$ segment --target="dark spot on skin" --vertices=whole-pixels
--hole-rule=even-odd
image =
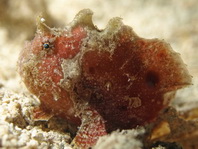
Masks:
[[[121,111],[127,111],[128,107],[127,109],[127,106],[122,105],[124,106],[120,106],[117,108]]]
[[[150,87],[156,87],[156,86],[159,82],[159,76],[156,72],[152,71],[150,71],[146,74],[145,81],[146,79],[146,84]]]
[[[89,67],[89,73],[91,74],[95,74],[95,70],[94,67]]]

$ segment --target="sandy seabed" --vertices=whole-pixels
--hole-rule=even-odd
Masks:
[[[156,38],[163,39],[171,45],[174,50],[180,53],[182,58],[187,65],[190,73],[193,77],[193,85],[188,88],[178,91],[172,104],[178,111],[183,112],[188,111],[192,116],[193,120],[197,120],[198,94],[198,63],[197,65],[198,54],[197,50],[198,44],[198,1],[194,0],[166,0],[133,0],[135,1],[125,0],[122,1],[118,0],[88,0],[84,1],[80,0],[59,0],[55,1],[49,0],[36,0],[32,1],[24,0],[19,1],[9,0],[1,0],[0,5],[0,91],[0,148],[70,148],[69,144],[72,134],[69,133],[69,126],[58,119],[53,119],[48,122],[34,122],[32,118],[32,108],[39,104],[36,98],[29,94],[22,82],[17,72],[16,64],[18,56],[26,40],[31,40],[34,36],[36,29],[36,17],[42,13],[46,20],[46,23],[53,27],[62,27],[71,21],[78,11],[85,8],[89,8],[94,12],[93,21],[100,29],[104,28],[110,18],[117,16],[123,18],[124,23],[132,27],[135,32],[141,37],[148,38]],[[121,147],[126,149],[130,146],[132,148],[141,148],[141,143],[134,139],[128,140],[126,139],[135,137],[135,133],[121,133],[115,132],[107,139],[106,144],[110,144],[113,146],[108,146],[109,149],[115,147],[115,143],[113,144],[109,142],[117,142],[117,148]],[[194,140],[198,139],[196,134],[183,141],[184,148],[194,149],[198,148]],[[107,148],[104,143],[106,141],[101,141],[96,148]],[[116,137],[114,136],[120,136],[120,138]],[[120,141],[115,141],[117,139]]]

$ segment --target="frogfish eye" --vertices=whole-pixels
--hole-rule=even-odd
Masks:
[[[44,43],[43,46],[44,50],[45,49],[51,48],[50,47],[49,43]]]

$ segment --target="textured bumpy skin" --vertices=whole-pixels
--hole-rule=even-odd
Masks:
[[[86,9],[79,12],[71,23],[63,29],[50,28],[38,19],[38,28],[34,39],[26,44],[18,59],[19,72],[25,84],[31,93],[35,95],[40,99],[41,103],[40,107],[34,110],[35,119],[47,119],[54,115],[66,119],[73,124],[80,127],[75,138],[74,137],[73,145],[79,148],[88,148],[94,145],[100,136],[102,136],[117,129],[128,129],[147,124],[153,121],[158,115],[163,108],[167,107],[176,90],[191,84],[191,78],[184,64],[178,54],[174,52],[168,44],[163,41],[155,39],[144,39],[139,37],[133,32],[132,28],[123,24],[120,18],[114,18],[110,20],[107,26],[104,30],[100,30],[95,27],[92,22],[92,12]]]

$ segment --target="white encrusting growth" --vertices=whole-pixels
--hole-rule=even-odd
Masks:
[[[60,83],[62,87],[66,87],[66,89],[70,88],[71,86],[71,81],[74,81],[74,79],[78,79],[77,78],[80,74],[80,68],[79,63],[77,59],[73,58],[74,59],[62,59],[62,63],[61,65],[64,77],[62,78],[64,79],[61,79]]]
[[[46,19],[42,18],[40,20],[42,23],[46,21],[44,20]]]

